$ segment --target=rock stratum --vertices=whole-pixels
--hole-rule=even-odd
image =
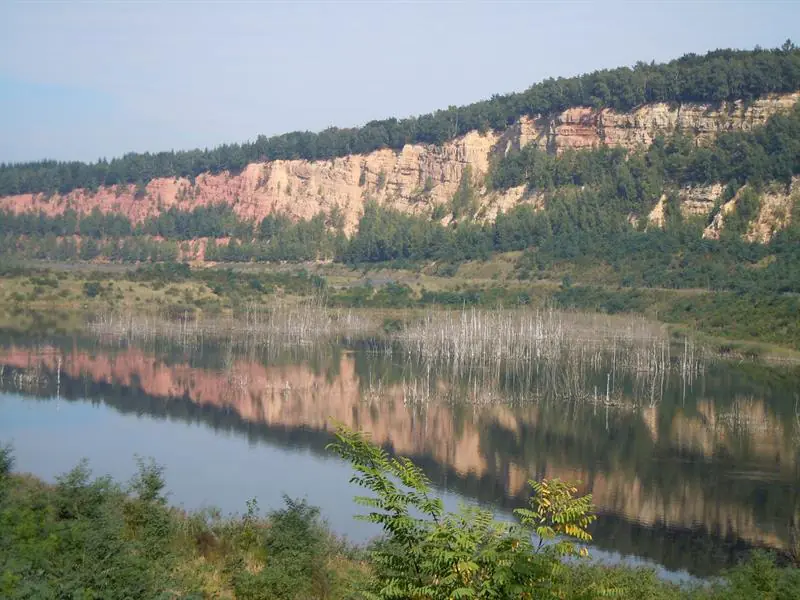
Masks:
[[[408,143],[400,152],[388,149],[325,160],[280,160],[250,163],[239,173],[202,174],[193,181],[183,178],[159,178],[151,180],[143,191],[131,186],[102,187],[95,192],[80,189],[64,194],[24,194],[0,197],[0,209],[15,212],[42,212],[53,217],[69,209],[87,214],[96,208],[104,212],[120,212],[137,224],[172,207],[189,210],[199,206],[226,203],[241,218],[259,220],[272,213],[283,213],[295,219],[307,219],[337,207],[342,213],[347,234],[354,232],[366,201],[371,199],[409,214],[426,215],[452,198],[465,175],[471,177],[480,203],[476,218],[488,220],[521,202],[537,203],[542,198],[528,194],[523,186],[499,192],[488,189],[484,182],[493,157],[532,144],[555,152],[609,145],[631,149],[650,144],[657,135],[681,131],[690,133],[702,144],[720,132],[751,129],[763,125],[771,115],[791,109],[800,99],[800,92],[765,96],[750,103],[730,102],[714,106],[706,104],[648,104],[630,112],[574,107],[553,116],[535,118],[523,117],[502,133],[473,131],[441,146]],[[787,224],[792,202],[797,199],[796,185],[788,192],[770,192],[747,237],[754,241],[767,242],[774,231]],[[722,193],[722,185],[688,187],[680,192],[682,210],[687,214],[709,215]],[[659,203],[649,216],[643,215],[653,227],[663,223],[663,203]],[[722,217],[706,231],[706,237],[715,237],[722,226]]]

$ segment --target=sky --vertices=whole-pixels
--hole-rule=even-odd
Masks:
[[[410,116],[524,89],[546,77],[571,75],[643,61],[665,61],[687,53],[726,47],[778,47],[787,39],[800,40],[800,1],[670,2],[518,1],[223,1],[74,1],[0,0],[0,163],[51,158],[61,160],[94,160],[135,152],[208,147],[296,130],[319,130],[331,126],[355,126],[377,118]]]

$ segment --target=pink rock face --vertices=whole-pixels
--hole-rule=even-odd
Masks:
[[[284,160],[249,164],[239,173],[201,174],[193,184],[185,178],[161,178],[149,181],[144,194],[137,194],[134,185],[103,187],[94,193],[79,189],[64,195],[28,194],[0,197],[0,209],[16,212],[41,212],[54,217],[69,209],[85,214],[95,209],[126,214],[135,224],[174,206],[185,210],[225,202],[243,219],[260,220],[272,213],[280,212],[294,219],[309,219],[322,211],[327,212],[336,207],[343,215],[346,234],[354,232],[368,197],[409,214],[429,215],[436,206],[450,202],[464,176],[470,176],[479,200],[477,215],[491,219],[501,207],[509,207],[523,200],[521,189],[499,192],[487,189],[484,183],[493,156],[530,144],[562,152],[567,148],[584,149],[606,144],[630,149],[651,143],[655,135],[672,133],[678,126],[704,142],[723,130],[748,130],[763,124],[774,113],[789,110],[800,98],[799,93],[767,96],[745,106],[736,102],[717,107],[695,104],[677,106],[662,104],[645,105],[627,113],[581,107],[571,108],[555,116],[523,117],[503,134],[471,132],[441,146],[414,144],[397,151],[383,149],[364,155],[353,155],[320,161]]]
[[[603,143],[598,125],[601,119],[601,113],[585,107],[576,107],[565,111],[554,122],[552,128],[556,147],[560,152],[568,148],[577,150],[597,147]]]

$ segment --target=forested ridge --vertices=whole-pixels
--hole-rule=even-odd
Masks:
[[[547,277],[561,263],[604,263],[612,266],[611,282],[629,286],[723,289],[758,289],[777,293],[800,292],[800,221],[797,201],[789,209],[789,227],[778,231],[767,245],[742,240],[750,221],[758,215],[761,196],[768,188],[784,194],[800,171],[800,106],[789,113],[772,115],[764,126],[750,131],[722,133],[712,144],[698,146],[684,133],[657,138],[649,148],[631,152],[609,147],[552,154],[531,146],[509,153],[492,165],[488,177],[490,185],[497,188],[526,184],[529,192],[543,194],[543,211],[523,202],[487,223],[476,219],[477,190],[467,175],[449,204],[430,217],[409,215],[371,201],[366,202],[356,233],[345,238],[343,217],[336,209],[299,223],[282,214],[271,214],[258,223],[240,219],[229,206],[222,204],[183,210],[174,207],[135,225],[124,215],[96,210],[84,215],[70,209],[58,217],[29,213],[0,213],[0,249],[7,255],[56,260],[105,258],[112,261],[135,262],[178,259],[191,241],[200,238],[228,239],[219,245],[212,241],[205,248],[205,259],[224,262],[333,260],[353,264],[397,262],[410,264],[429,261],[455,264],[465,260],[489,258],[493,253],[524,250],[517,269],[521,279]],[[681,186],[713,182],[727,184],[717,207],[707,217],[683,217],[677,192]],[[723,202],[736,197],[736,209],[725,215],[721,240],[702,239],[703,228],[717,215]],[[666,195],[663,228],[645,227],[645,218],[662,195]],[[447,212],[452,219],[445,225],[440,220]],[[633,225],[630,215],[639,215],[639,225]]]
[[[465,261],[485,261],[500,253],[517,252],[509,279],[524,287],[528,281],[562,282],[559,290],[546,293],[558,306],[614,312],[643,312],[671,322],[690,324],[715,335],[769,341],[800,348],[800,198],[797,185],[800,174],[800,107],[771,115],[764,124],[750,130],[726,131],[700,144],[687,132],[680,130],[657,136],[650,146],[631,150],[609,147],[551,152],[531,144],[494,157],[484,180],[478,180],[467,167],[452,198],[414,216],[367,197],[355,231],[345,236],[345,218],[338,208],[301,221],[276,212],[259,221],[243,219],[226,203],[163,210],[137,223],[121,213],[81,212],[67,208],[62,214],[0,212],[0,254],[6,259],[75,260],[131,263],[187,261],[199,255],[218,263],[330,260],[364,268],[382,264],[451,278]],[[648,65],[544,82],[525,92],[458,109],[458,128],[433,139],[384,136],[378,146],[357,146],[358,152],[417,140],[436,142],[477,127],[468,115],[492,108],[505,117],[486,126],[502,128],[522,114],[562,109],[575,103],[628,109],[643,98],[621,93],[642,76],[644,100],[715,101],[737,98],[751,100],[762,93],[800,89],[800,52],[789,42],[781,50],[723,51],[683,58],[666,65]],[[390,121],[340,133],[290,134],[218,151],[212,165],[207,152],[136,155],[97,165],[42,163],[0,166],[0,188],[11,182],[50,182],[42,190],[54,191],[124,181],[138,184],[159,174],[192,176],[204,171],[232,168],[224,159],[230,149],[246,154],[262,142],[258,158],[317,158],[355,151],[351,144],[338,149],[320,142],[378,131],[399,131],[411,122],[447,122],[455,110],[413,120]],[[340,306],[513,305],[536,303],[533,290],[467,285],[441,290],[414,289],[392,282],[378,289],[368,287],[329,291],[327,301]],[[491,220],[483,217],[482,193],[497,193],[524,185],[523,200]],[[707,215],[685,211],[683,191],[716,183],[724,189]],[[782,199],[766,244],[749,235],[767,196]],[[663,288],[704,290],[707,294],[665,299],[658,295]],[[112,164],[133,168],[123,178],[106,179]],[[58,176],[66,172],[98,178],[89,183]],[[706,239],[704,229],[721,221],[717,239]],[[660,223],[647,221],[655,206],[662,209]],[[550,96],[561,88],[560,104]],[[674,96],[662,97],[663,89],[674,90]]]
[[[226,144],[213,149],[127,154],[120,158],[99,160],[95,163],[44,161],[0,165],[0,195],[27,193],[66,193],[78,188],[94,190],[103,185],[143,184],[157,177],[194,177],[206,172],[239,171],[252,162],[282,159],[315,160],[370,152],[384,148],[399,150],[408,143],[440,144],[471,131],[503,130],[524,115],[547,115],[577,106],[628,110],[641,104],[657,102],[692,102],[715,103],[737,100],[750,101],[766,94],[800,90],[800,50],[788,41],[779,49],[716,50],[703,55],[689,54],[664,64],[638,62],[635,66],[598,71],[576,77],[547,79],[522,92],[494,96],[490,99],[461,107],[454,106],[430,114],[402,119],[391,118],[372,122],[356,128],[330,128],[318,133],[293,132],[271,137],[258,136],[255,141],[241,144]]]

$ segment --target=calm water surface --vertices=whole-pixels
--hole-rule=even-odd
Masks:
[[[401,352],[368,346],[331,346],[280,353],[240,353],[222,345],[188,351],[168,346],[122,347],[81,338],[31,339],[5,336],[0,340],[0,440],[13,442],[18,468],[52,480],[86,457],[95,473],[125,479],[134,473],[136,455],[151,457],[165,466],[172,501],[191,509],[214,505],[226,512],[243,512],[246,500],[256,497],[263,508],[280,506],[283,493],[319,505],[333,528],[359,541],[378,533],[372,526],[353,520],[355,489],[348,482],[351,468],[326,452],[333,420],[371,432],[375,440],[423,465],[451,508],[461,501],[492,506],[501,517],[526,502],[529,478],[556,477],[582,482],[582,490],[592,492],[600,514],[594,530],[594,556],[658,565],[666,570],[704,576],[716,573],[753,545],[786,549],[791,527],[800,514],[800,371],[795,367],[770,367],[748,363],[710,362],[690,380],[676,371],[646,376],[610,371],[601,364],[454,369],[419,364]]]

